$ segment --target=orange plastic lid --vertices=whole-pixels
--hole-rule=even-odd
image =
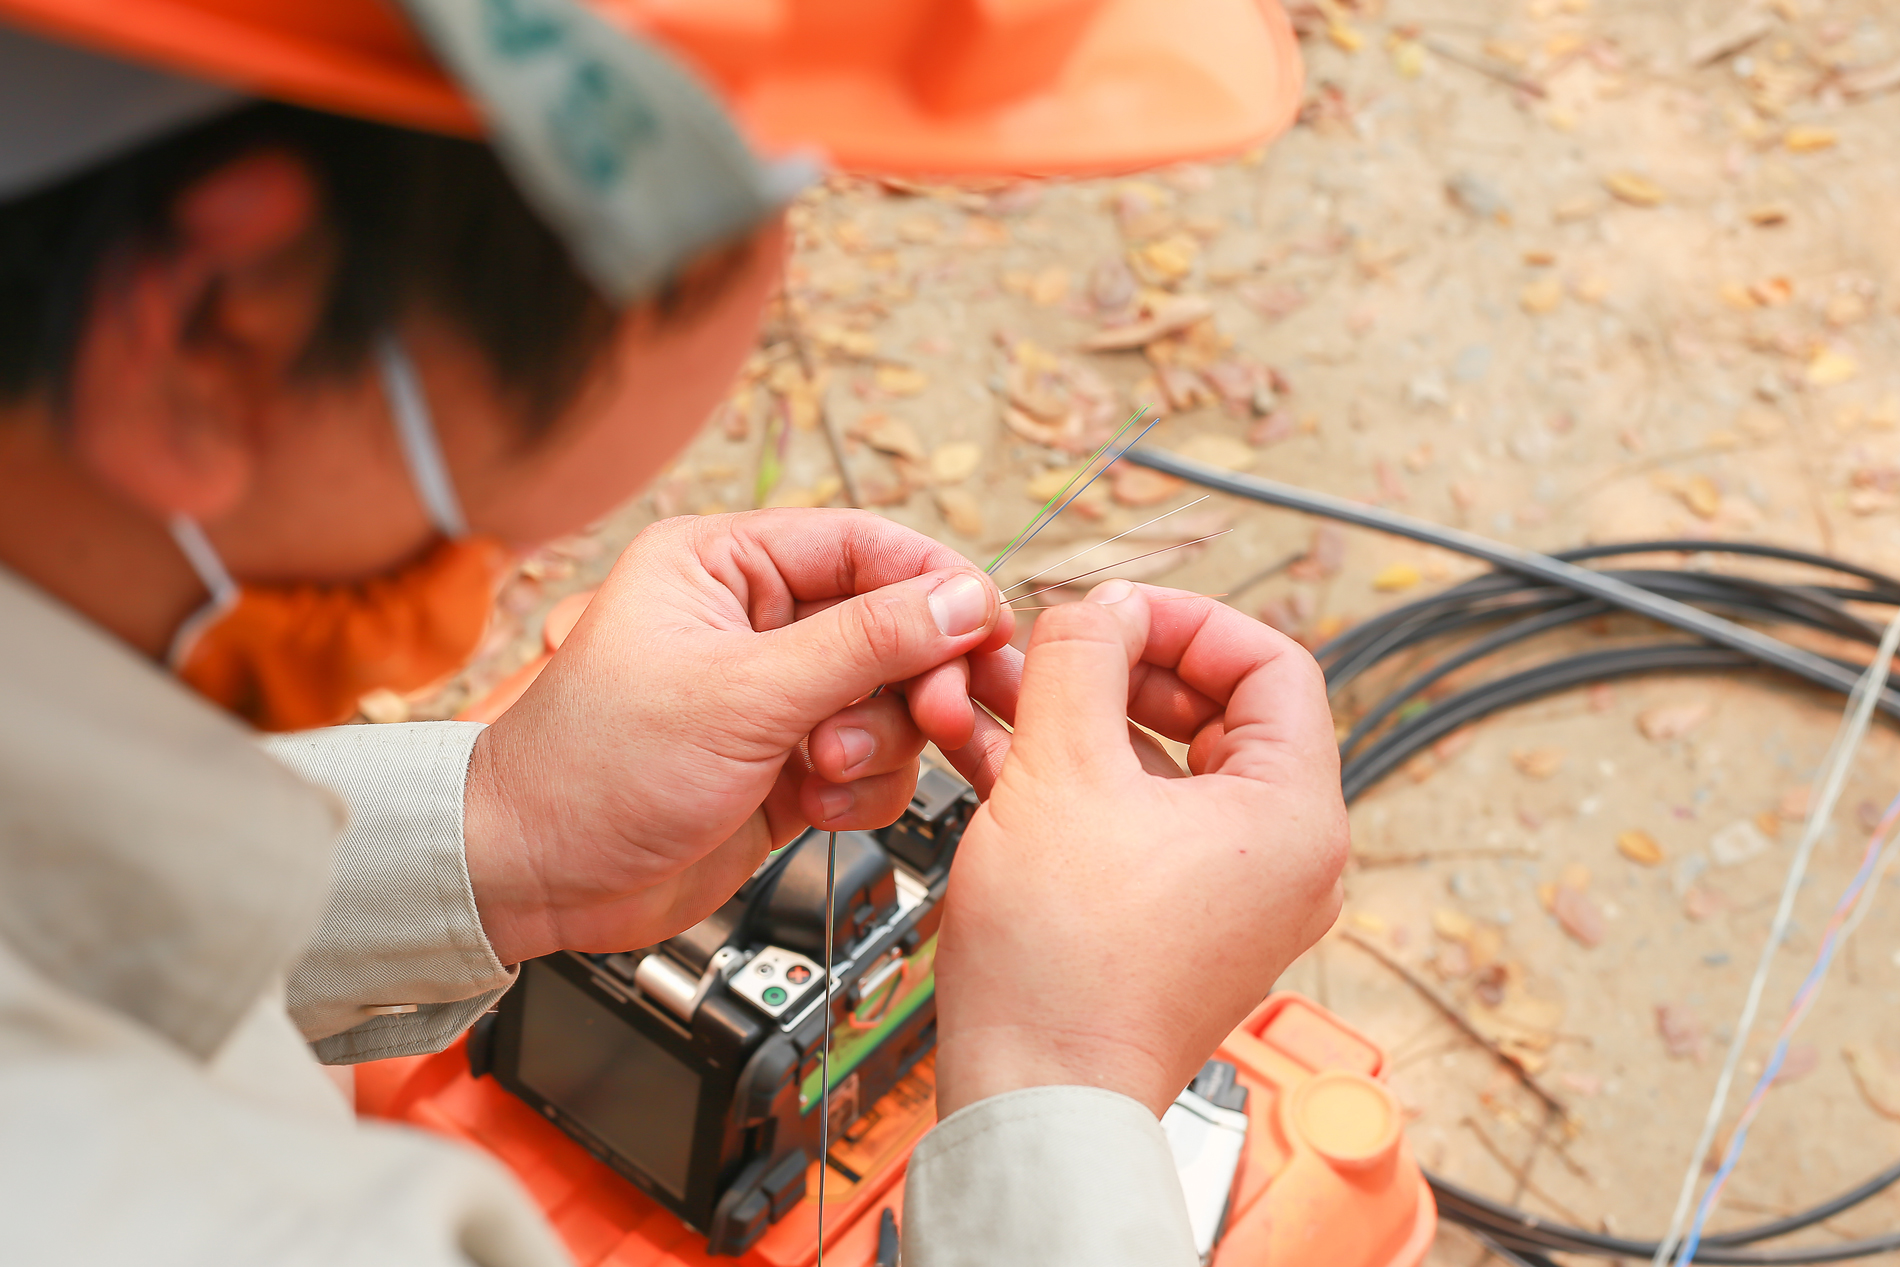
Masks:
[[[755,144],[770,152],[816,145],[843,169],[937,174],[1110,172],[1229,153],[1266,141],[1290,125],[1300,104],[1302,74],[1294,32],[1277,0],[789,0],[594,0],[600,10],[657,39],[713,82]],[[0,0],[0,19],[89,48],[300,104],[423,129],[473,136],[482,132],[478,116],[388,0]]]

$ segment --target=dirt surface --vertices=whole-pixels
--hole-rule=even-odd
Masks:
[[[859,501],[986,562],[1083,454],[1141,404],[1165,416],[1145,442],[1547,550],[1642,537],[1774,540],[1900,573],[1900,160],[1900,11],[1866,0],[1659,4],[1652,0],[1364,1],[1306,10],[1309,103],[1302,124],[1265,153],[1118,180],[945,189],[837,179],[799,205],[787,303],[728,405],[651,493],[594,532],[548,549],[510,587],[483,663],[413,715],[446,716],[533,654],[551,601],[595,582],[637,529],[661,515]],[[1652,681],[1560,697],[1495,718],[1379,786],[1358,804],[1346,917],[1286,979],[1362,1028],[1390,1051],[1420,1159],[1457,1181],[1588,1227],[1652,1236],[1665,1224],[1799,829],[1802,796],[1838,720],[1838,701],[1752,677]],[[1787,1213],[1859,1180],[1900,1152],[1900,1123],[1878,1114],[1842,1054],[1859,1042],[1869,1091],[1899,1076],[1900,903],[1885,899],[1846,947],[1753,1134],[1715,1227]],[[1165,583],[1213,593],[1314,643],[1368,614],[1477,570],[1453,555],[1351,530],[1316,544],[1311,521],[1217,497],[1158,525],[1130,555],[1231,525],[1229,536],[1143,562]],[[1876,728],[1851,781],[1771,978],[1742,1082],[1751,1084],[1878,810],[1895,792],[1895,738]],[[1105,478],[1034,547],[1049,562],[1197,497],[1162,479]],[[1558,1129],[1517,1079],[1352,938],[1371,942],[1504,1042],[1574,1117]],[[1900,1200],[1889,1194],[1807,1235],[1818,1243],[1893,1227]],[[1433,1255],[1468,1266],[1482,1251],[1451,1228]],[[1762,850],[1723,866],[1714,839]],[[1302,552],[1302,566],[1243,584]],[[851,474],[840,477],[827,420]]]

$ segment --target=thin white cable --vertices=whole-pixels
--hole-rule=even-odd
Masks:
[[[1104,541],[1091,545],[1013,584],[1002,592],[1006,594],[1010,589],[1019,588],[1094,550],[1130,535],[1209,499],[1213,494],[1208,494],[1182,506],[1170,510]]]
[[[1722,1118],[1731,1086],[1751,1031],[1773,961],[1790,924],[1796,896],[1822,831],[1826,828],[1871,719],[1872,710],[1886,682],[1900,638],[1900,611],[1896,611],[1882,638],[1874,658],[1849,695],[1842,721],[1824,761],[1821,792],[1811,809],[1782,891],[1780,901],[1746,998],[1696,1146],[1691,1153],[1668,1232],[1652,1259],[1652,1267],[1663,1267],[1678,1248],[1691,1211],[1699,1174]]]

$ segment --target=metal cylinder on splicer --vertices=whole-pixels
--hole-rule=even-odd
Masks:
[[[642,959],[635,969],[634,983],[649,997],[686,1022],[691,1022],[699,984],[698,980],[663,954],[653,953]]]

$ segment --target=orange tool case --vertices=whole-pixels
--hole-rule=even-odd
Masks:
[[[1436,1207],[1406,1142],[1401,1107],[1382,1081],[1387,1060],[1375,1044],[1326,1010],[1297,994],[1279,992],[1230,1035],[1219,1052],[1249,1090],[1247,1142],[1223,1234],[1211,1261],[1219,1267],[1416,1267],[1436,1231]],[[803,1267],[817,1258],[816,1163],[804,1198],[738,1260],[708,1256],[703,1239],[490,1078],[472,1079],[460,1042],[442,1053],[357,1066],[358,1113],[422,1126],[492,1153],[513,1171],[543,1209],[581,1267]],[[833,1157],[861,1179],[850,1181],[835,1166],[827,1180],[827,1258],[839,1267],[874,1267],[881,1213],[888,1206],[901,1220],[905,1166],[912,1148],[935,1121],[933,1063],[927,1057],[834,1143]]]

